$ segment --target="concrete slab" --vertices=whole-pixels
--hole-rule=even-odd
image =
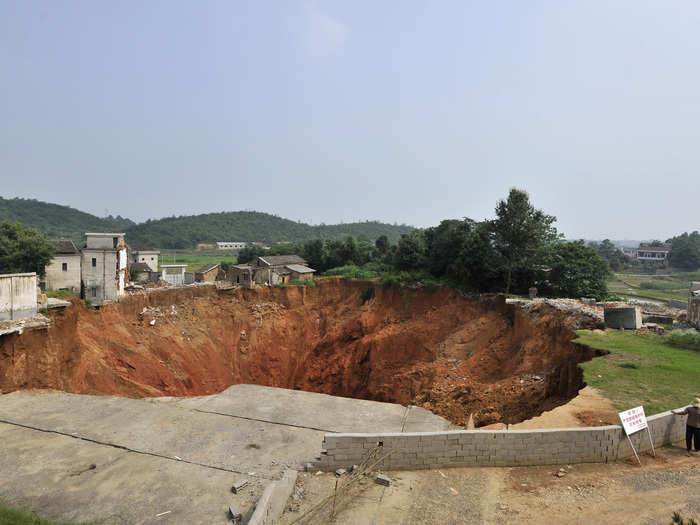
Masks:
[[[226,510],[233,499],[248,512],[263,489],[263,480],[258,480],[248,493],[238,496],[230,494],[230,485],[234,475],[223,471],[139,454],[59,435],[46,433],[0,423],[0,440],[3,452],[0,456],[0,497],[13,505],[30,509],[47,518],[73,522],[94,521],[106,524],[211,524],[226,524]]]
[[[319,431],[198,412],[152,401],[104,396],[90,396],[61,393],[16,392],[0,396],[0,421],[73,436],[113,445],[144,453],[167,457],[241,473],[255,471],[258,475],[271,479],[278,477],[286,464],[299,467],[319,454],[323,433]]]
[[[317,393],[253,385],[242,384],[233,386],[203,402],[199,399],[188,406],[195,407],[198,411],[219,413],[242,418],[321,430],[325,432],[375,432],[379,427],[389,432],[402,432],[408,415],[412,431],[431,431],[442,430],[450,422],[428,411],[415,407],[409,411],[407,407],[396,404],[347,398]]]
[[[226,511],[233,502],[249,517],[253,505],[271,479],[279,479],[286,468],[300,468],[320,454],[324,432],[419,431],[446,430],[450,423],[424,409],[253,385],[236,385],[217,395],[185,399],[170,398],[132,399],[118,397],[78,395],[52,391],[22,391],[0,396],[0,496],[13,504],[25,507],[53,519],[75,521],[98,520],[102,523],[226,523]],[[240,494],[231,494],[231,487],[243,474],[250,483]]]

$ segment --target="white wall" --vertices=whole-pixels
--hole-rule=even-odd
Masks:
[[[36,315],[37,309],[37,277],[35,273],[24,273],[20,274],[4,274],[0,275],[0,320],[10,320],[26,318]]]

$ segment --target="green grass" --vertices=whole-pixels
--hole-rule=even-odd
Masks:
[[[43,293],[49,298],[55,298],[63,300],[70,300],[79,296],[69,290],[56,290],[48,289]]]
[[[11,506],[0,500],[0,525],[72,525],[67,522],[57,522],[40,518],[34,513],[25,511]]]
[[[700,351],[700,332],[692,329],[688,330],[677,330],[670,333],[668,337],[668,344],[675,347],[683,348],[687,348]]]
[[[580,330],[575,341],[593,348],[611,351],[609,355],[595,358],[580,365],[584,371],[584,379],[587,384],[598,389],[621,411],[643,404],[646,414],[650,415],[687,405],[694,398],[700,396],[700,352],[690,349],[671,346],[670,336],[608,330],[603,333]]]
[[[186,272],[193,272],[197,270],[205,264],[215,264],[223,262],[230,264],[236,264],[237,259],[235,251],[227,250],[204,250],[200,251],[192,250],[162,250],[159,260],[161,264],[187,264]]]
[[[686,301],[688,297],[688,292],[690,285],[690,280],[685,280],[669,275],[661,276],[639,275],[633,275],[618,273],[608,280],[608,287],[611,294],[629,297],[633,297],[654,299],[664,301],[673,300]]]
[[[685,285],[687,284],[674,281],[654,280],[652,281],[641,281],[639,285],[642,289],[648,290],[681,291],[686,292],[689,287]]]

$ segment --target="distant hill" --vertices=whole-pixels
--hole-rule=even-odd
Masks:
[[[371,240],[383,235],[395,242],[401,234],[411,231],[412,227],[404,225],[393,225],[372,221],[332,225],[309,225],[261,212],[237,211],[168,218],[148,221],[134,226],[127,231],[127,239],[130,245],[138,247],[145,247],[179,249],[193,247],[198,243],[221,241],[260,241],[270,243],[283,241],[300,242],[316,239],[340,238],[348,235],[363,236]]]
[[[19,198],[5,199],[0,196],[0,221],[19,222],[26,226],[30,226],[46,234],[49,238],[68,237],[78,244],[83,242],[85,232],[97,231],[114,232],[123,232],[136,223],[120,216],[101,218],[66,206],[44,202],[33,199],[23,199]]]
[[[349,235],[357,237],[364,236],[372,241],[384,234],[394,243],[401,234],[411,231],[412,227],[404,225],[394,225],[372,221],[331,225],[310,225],[259,212],[237,211],[165,218],[137,224],[133,221],[119,216],[102,218],[65,206],[28,199],[5,199],[0,196],[0,221],[7,220],[33,227],[44,233],[50,238],[69,237],[79,244],[83,242],[85,232],[96,231],[126,232],[128,243],[135,248],[151,248],[182,249],[193,248],[199,243],[222,241],[302,242],[315,239],[339,238]]]

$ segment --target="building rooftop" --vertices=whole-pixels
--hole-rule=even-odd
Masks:
[[[286,266],[292,264],[306,265],[306,261],[297,255],[279,255],[277,256],[269,256],[259,257],[260,260],[267,264],[271,266]]]
[[[126,233],[111,233],[99,232],[95,233],[95,232],[90,233],[86,232],[84,236],[106,236],[111,237],[120,236],[124,237]]]
[[[187,264],[161,264],[160,267],[163,268],[186,268],[187,266]]]
[[[303,274],[304,273],[312,273],[316,271],[306,266],[298,264],[290,264],[285,267],[294,272]]]
[[[145,263],[141,262],[138,262],[131,265],[131,268],[138,272],[150,272],[151,270],[149,266]]]
[[[56,254],[78,254],[79,252],[75,245],[71,239],[66,239],[62,238],[62,239],[53,240],[52,242],[54,245]]]
[[[205,273],[210,271],[220,266],[220,264],[216,263],[212,264],[208,264],[201,267],[195,272],[197,273]]]

